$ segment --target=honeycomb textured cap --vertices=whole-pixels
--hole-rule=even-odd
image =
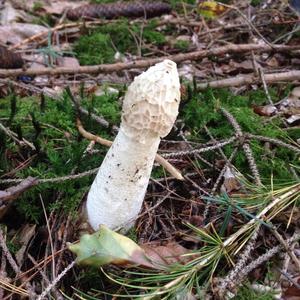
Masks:
[[[178,114],[178,110],[180,99],[180,83],[176,63],[170,60],[166,60],[153,66],[135,78],[133,82],[129,87],[124,99],[122,116],[121,129],[129,137],[139,142],[144,144],[151,139],[165,136],[170,132]]]

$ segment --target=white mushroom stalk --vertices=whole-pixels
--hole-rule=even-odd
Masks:
[[[180,84],[176,64],[172,61],[166,60],[151,67],[147,71],[136,77],[129,87],[124,99],[120,129],[100,168],[89,192],[87,200],[87,211],[88,221],[94,230],[98,230],[100,225],[104,224],[113,230],[122,227],[126,229],[130,228],[136,219],[141,208],[148,184],[154,160],[161,138],[166,136],[170,132],[178,114],[178,110],[180,99]]]

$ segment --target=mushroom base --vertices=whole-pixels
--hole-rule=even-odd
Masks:
[[[160,140],[159,137],[150,139],[144,144],[138,142],[125,135],[121,128],[106,156],[98,172],[89,192],[87,202],[87,209],[88,221],[94,230],[98,230],[100,225],[104,224],[111,229],[117,229],[121,227],[128,229],[133,225],[140,211],[148,184],[153,164]]]

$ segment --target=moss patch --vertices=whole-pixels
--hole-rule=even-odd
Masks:
[[[0,171],[4,174],[16,168],[27,160],[31,160],[28,166],[15,172],[17,177],[24,178],[31,176],[41,178],[53,178],[83,172],[99,166],[107,150],[104,146],[95,145],[95,149],[101,151],[93,155],[85,154],[89,141],[81,137],[77,130],[75,123],[76,116],[70,100],[66,94],[58,100],[47,98],[43,101],[35,97],[16,98],[8,97],[0,100],[0,117],[11,121],[3,123],[17,133],[19,139],[24,138],[33,143],[37,150],[29,150],[26,146],[20,147],[8,137],[2,134],[3,142],[0,146]],[[76,211],[83,196],[88,190],[93,180],[93,175],[76,180],[67,181],[59,183],[41,184],[25,193],[15,203],[17,209],[28,221],[38,223],[44,219],[39,196],[41,194],[46,207],[50,210],[62,208],[68,212]],[[102,96],[85,97],[82,101],[83,107],[90,111],[104,116],[113,124],[118,124],[120,117],[120,109],[117,95],[106,94]],[[86,129],[109,139],[113,139],[108,130],[102,128],[89,117],[83,117],[83,124]],[[62,200],[57,202],[57,195],[62,192]],[[15,100],[14,106],[10,103]],[[10,112],[13,107],[14,113]]]
[[[245,286],[243,286],[239,291],[236,297],[233,298],[233,300],[270,300],[274,299],[274,293],[270,292],[265,292],[259,293],[254,291],[251,287]]]
[[[225,90],[207,90],[200,93],[195,93],[185,105],[181,113],[181,117],[185,120],[187,126],[192,133],[191,139],[201,142],[207,142],[209,139],[204,130],[204,126],[208,127],[210,131],[216,139],[224,139],[228,138],[234,134],[234,129],[218,108],[222,107],[226,108],[235,118],[240,125],[243,131],[254,134],[279,139],[288,143],[295,137],[300,135],[300,130],[284,131],[280,128],[283,126],[281,117],[272,119],[262,117],[254,113],[251,107],[254,103],[261,104],[266,102],[264,93],[258,92],[250,92],[243,96],[236,96]],[[289,164],[299,165],[297,157],[294,152],[285,148],[270,145],[272,146],[268,150],[263,142],[252,140],[250,144],[260,172],[263,179],[269,184],[269,178],[273,175],[275,181],[287,181],[293,179],[289,168]],[[249,174],[249,167],[246,159],[242,151],[239,152],[235,160],[235,166],[245,175]],[[228,157],[233,152],[233,146],[227,146],[223,148]],[[207,158],[212,159],[210,152]],[[275,90],[271,93],[275,94]]]
[[[82,65],[90,65],[106,63],[112,63],[114,60],[114,56],[117,51],[123,54],[128,53],[128,52],[137,54],[138,48],[141,44],[143,54],[149,50],[143,49],[143,42],[158,46],[163,45],[166,41],[164,34],[156,30],[156,25],[154,21],[150,22],[143,28],[137,24],[130,24],[125,20],[121,20],[118,22],[100,26],[98,29],[89,31],[88,35],[82,35],[74,46],[74,52]],[[140,40],[144,41],[140,44]]]

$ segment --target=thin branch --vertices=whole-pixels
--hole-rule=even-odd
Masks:
[[[219,289],[218,294],[223,297],[228,287],[231,288],[235,285],[236,279],[241,271],[246,265],[247,261],[250,259],[251,252],[254,250],[260,227],[258,224],[258,226],[249,240],[246,246],[240,255],[238,260],[233,269],[227,274],[225,278],[220,280]]]
[[[294,279],[293,278],[290,274],[284,271],[279,269],[280,268],[276,268],[284,277],[288,279],[288,281],[290,281],[296,288],[300,290],[300,284]]]
[[[41,293],[37,299],[38,300],[43,300],[46,295],[51,291],[66,274],[69,270],[73,268],[75,264],[75,260],[74,260],[54,279],[43,292],[42,295]]]
[[[295,254],[290,248],[290,247],[279,233],[275,228],[276,227],[271,227],[273,228],[269,228],[283,247],[291,259],[294,263],[299,273],[300,271],[300,262],[298,258],[297,258]]]
[[[86,139],[93,140],[102,145],[109,147],[111,146],[113,142],[95,135],[89,132],[84,129],[78,117],[76,122],[78,130]],[[157,153],[155,157],[156,162],[157,162],[162,166],[172,175],[177,179],[180,180],[184,180],[184,178],[178,170],[165,159]]]
[[[247,16],[243,14],[241,10],[237,7],[232,5],[227,5],[229,4],[222,3],[222,5],[229,8],[234,10],[238,12],[238,13],[248,24],[251,29],[267,44],[271,47],[274,45],[267,40],[266,39],[252,23],[247,17]]]
[[[11,187],[3,191],[0,190],[0,201],[10,201],[15,199],[22,193],[33,186],[37,185],[37,179],[32,177],[27,177],[26,179],[22,180],[22,182],[16,186]]]
[[[10,264],[12,268],[17,275],[21,273],[21,271],[19,267],[14,259],[11,254],[6,244],[4,235],[2,230],[0,227],[0,245],[6,258]]]
[[[246,137],[252,139],[254,139],[265,142],[270,142],[268,143],[274,144],[278,146],[284,147],[290,150],[296,152],[294,153],[300,154],[300,147],[297,147],[286,143],[274,138],[265,137],[265,136],[256,135],[248,133],[246,133]]]
[[[10,128],[6,128],[1,122],[0,124],[0,130],[1,130],[8,136],[18,144],[21,146],[27,145],[28,146],[33,150],[35,151],[36,149],[34,145],[25,139],[20,140],[17,138],[17,134],[9,129]]]
[[[241,269],[239,273],[239,277],[236,281],[236,286],[238,286],[249,273],[260,265],[264,262],[270,260],[270,258],[284,249],[282,245],[282,244],[279,245],[272,248],[262,255],[253,261],[247,266]],[[291,243],[300,239],[300,235],[299,233],[295,233],[290,239],[286,240],[287,245],[290,245]]]
[[[238,150],[238,147],[236,147],[229,157],[229,159],[226,158],[226,162],[217,179],[211,191],[212,196],[213,195],[215,194],[218,187],[227,169],[231,164],[231,163],[235,156]],[[209,199],[206,203],[203,215],[204,222],[206,222],[207,218],[207,217],[209,214],[211,206],[211,202]]]
[[[243,141],[241,145],[244,151],[246,158],[247,158],[250,169],[257,185],[261,186],[262,184],[257,166],[251,149],[250,146],[247,141]],[[231,113],[228,112],[225,108],[221,108],[221,111],[231,124],[232,126],[235,130],[237,135],[241,140],[243,136],[243,134],[240,126]]]
[[[95,168],[78,174],[70,175],[59,177],[50,178],[42,179],[37,179],[37,184],[50,183],[57,183],[66,181],[71,180],[78,179],[95,174],[98,170],[100,168]],[[24,181],[24,179],[2,179],[1,181],[0,179],[0,184],[17,183]]]
[[[48,285],[50,285],[50,282],[48,278],[44,272],[43,271],[41,267],[39,267],[35,259],[29,254],[28,255],[29,258],[35,266],[36,268],[40,273],[44,280],[47,284]],[[63,300],[63,298],[60,294],[57,289],[53,288],[55,295],[56,299],[59,300]]]
[[[258,72],[260,77],[263,84],[263,87],[266,95],[269,102],[269,104],[274,105],[274,104],[270,95],[267,85],[265,78],[265,75],[263,69],[260,67],[258,67]]]
[[[4,235],[2,230],[0,227],[0,247],[2,248],[4,255],[11,266],[16,275],[20,275],[21,274],[21,270],[11,254],[6,244]],[[26,288],[29,295],[34,297],[35,295],[34,289],[33,288],[29,282],[22,281],[26,283]]]
[[[257,84],[261,83],[261,78],[254,73],[249,75],[239,75],[231,77],[224,79],[198,83],[196,88],[199,90],[203,90],[209,88],[218,88],[231,87],[235,87],[253,84]],[[292,70],[287,72],[282,72],[276,73],[264,74],[264,80],[266,84],[269,84],[283,82],[290,82],[296,80],[300,80],[300,70]]]
[[[181,157],[187,155],[192,155],[200,153],[207,152],[213,150],[218,149],[227,145],[231,144],[238,139],[236,138],[238,137],[233,136],[224,141],[216,143],[211,146],[204,147],[202,148],[184,151],[175,152],[162,154],[160,155],[165,158],[170,158]]]
[[[51,261],[52,265],[52,280],[55,280],[56,275],[55,266],[55,254],[53,242],[52,233],[50,228],[49,219],[47,215],[47,214],[43,199],[41,194],[39,194],[39,197],[41,202],[44,215],[48,232],[49,239],[50,243],[52,259]]]
[[[242,53],[251,51],[264,52],[288,52],[300,49],[300,45],[287,46],[285,45],[274,45],[270,46],[265,44],[262,45],[258,44],[230,44],[225,46],[212,48],[207,50],[201,50],[187,53],[183,53],[155,58],[134,61],[122,63],[122,62],[111,64],[103,64],[91,66],[83,66],[75,68],[63,67],[51,68],[29,69],[28,70],[18,69],[12,70],[0,69],[0,77],[26,75],[30,76],[35,75],[48,75],[77,74],[81,74],[85,73],[94,74],[116,72],[124,70],[142,68],[147,68],[166,59],[170,59],[177,63],[179,63],[188,60],[198,60],[205,57],[212,56],[218,56],[231,53]]]

